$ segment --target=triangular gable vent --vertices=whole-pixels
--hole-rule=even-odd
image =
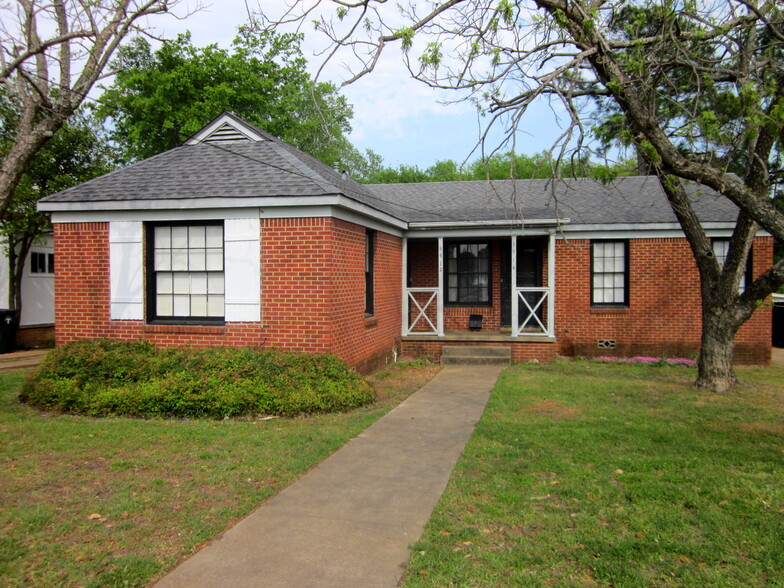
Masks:
[[[202,142],[219,142],[242,141],[250,141],[250,138],[235,127],[227,122],[224,122],[222,125],[210,133],[207,137],[202,140]]]

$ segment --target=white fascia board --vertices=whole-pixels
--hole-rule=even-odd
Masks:
[[[655,223],[641,224],[605,225],[594,224],[590,225],[572,225],[565,227],[556,234],[558,239],[614,239],[669,238],[685,238],[684,233],[678,223]],[[726,222],[709,222],[702,225],[708,237],[730,237],[736,223]],[[766,235],[765,231],[759,231],[758,236]]]
[[[553,232],[554,228],[538,227],[528,227],[520,228],[519,226],[502,228],[492,227],[448,230],[444,229],[440,230],[424,230],[408,231],[403,236],[410,240],[423,239],[433,239],[437,238],[452,239],[471,239],[494,238],[529,237],[546,236]]]
[[[211,124],[204,128],[185,143],[187,145],[195,145],[200,143],[207,137],[223,125],[227,123],[239,132],[254,141],[264,141],[265,139],[251,128],[241,124],[235,119],[225,114],[223,114]]]
[[[111,201],[72,203],[39,203],[39,210],[52,212],[52,223],[75,222],[105,222],[132,219],[145,221],[162,220],[196,220],[230,218],[261,218],[344,217],[351,222],[368,226],[372,223],[385,232],[395,229],[402,232],[407,227],[407,223],[371,207],[342,196],[330,195],[322,196],[273,197],[228,199],[224,198],[215,198],[188,200],[173,199],[150,201]],[[146,208],[140,208],[140,203],[147,204]]]
[[[459,229],[473,228],[496,227],[545,226],[555,227],[570,223],[570,218],[562,219],[523,219],[467,221],[448,221],[426,222],[413,222],[408,224],[411,231],[418,230],[440,229],[453,227]]]
[[[338,203],[338,197],[333,195],[326,196],[294,196],[239,198],[229,198],[223,197],[187,199],[127,200],[115,200],[80,202],[39,202],[38,210],[45,212],[84,212],[117,211],[170,210],[217,209],[231,209],[320,205],[334,205]]]
[[[228,209],[219,209],[144,209],[108,211],[64,211],[52,213],[52,223],[98,222],[139,221],[145,222],[158,221],[222,220],[233,218],[259,218],[258,208]]]
[[[361,215],[352,211],[337,208],[332,211],[332,217],[341,220],[357,225],[402,238],[404,234],[404,230],[398,226],[387,223],[380,222],[373,218]]]

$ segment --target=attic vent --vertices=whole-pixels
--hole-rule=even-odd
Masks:
[[[249,141],[250,139],[244,134],[228,123],[224,123],[217,129],[211,133],[208,137],[204,139],[204,142],[218,142],[241,141]]]

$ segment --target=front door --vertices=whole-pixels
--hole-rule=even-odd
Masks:
[[[542,275],[542,267],[543,243],[541,239],[535,238],[517,238],[517,287],[542,287],[543,282]],[[505,242],[501,249],[501,327],[511,328],[512,287],[511,282],[511,242]],[[529,312],[521,302],[518,306],[518,324],[527,316]],[[537,293],[529,293],[525,295],[532,307],[541,296]],[[536,313],[541,321],[542,313],[541,306]]]

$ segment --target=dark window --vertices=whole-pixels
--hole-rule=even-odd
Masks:
[[[369,316],[374,314],[374,267],[375,245],[375,231],[367,230],[365,234],[365,314]]]
[[[30,257],[30,261],[31,265],[30,269],[31,273],[40,274],[54,274],[54,253],[31,252]]]
[[[595,306],[629,306],[629,246],[628,241],[592,241],[591,271],[591,303]]]
[[[455,305],[476,306],[486,306],[490,304],[490,290],[491,278],[490,269],[491,263],[490,244],[486,242],[480,242],[466,243],[447,243],[447,266],[446,270],[447,288],[447,303]]]
[[[730,239],[722,238],[713,238],[712,243],[713,252],[716,256],[718,263],[723,266],[729,254],[730,244]],[[739,284],[739,293],[743,293],[749,283],[753,282],[753,268],[752,249],[750,249],[748,254],[746,268]]]
[[[224,236],[222,223],[187,224],[155,224],[147,225],[147,265],[148,319],[153,320],[173,320],[222,321],[224,316]]]

